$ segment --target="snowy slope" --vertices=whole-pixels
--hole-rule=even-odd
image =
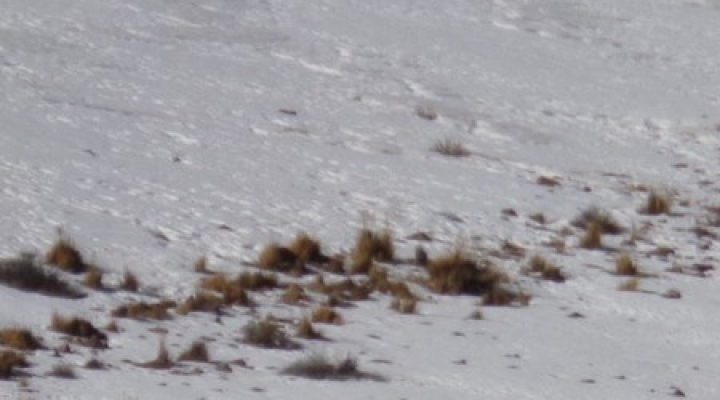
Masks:
[[[80,379],[65,381],[43,376],[56,361],[49,350],[33,353],[29,394],[14,381],[0,381],[0,390],[8,398],[126,399],[203,398],[359,398],[624,399],[665,398],[679,387],[690,399],[718,398],[717,281],[664,272],[674,264],[714,263],[719,255],[712,241],[691,231],[718,203],[717,156],[720,147],[719,2],[696,0],[390,1],[84,0],[0,1],[0,254],[10,257],[27,250],[46,251],[60,227],[116,283],[128,267],[154,294],[179,300],[194,292],[199,277],[191,271],[194,259],[207,253],[212,269],[236,273],[270,241],[287,242],[302,230],[318,237],[329,253],[351,250],[356,232],[364,225],[392,228],[400,256],[411,258],[416,242],[404,238],[420,230],[433,235],[428,251],[435,256],[460,243],[474,250],[496,249],[507,239],[561,264],[571,278],[563,285],[519,278],[534,297],[528,308],[483,308],[485,321],[469,320],[478,299],[425,294],[417,315],[399,315],[388,309],[390,297],[379,295],[344,312],[346,325],[322,328],[333,341],[309,344],[300,352],[261,350],[236,342],[253,313],[239,307],[219,326],[211,315],[197,314],[158,323],[119,321],[125,332],[110,336],[110,349],[97,355],[114,367],[107,371],[79,370]],[[593,204],[608,210],[626,227],[652,225],[641,244],[629,249],[646,271],[660,275],[640,284],[651,293],[616,291],[620,279],[604,272],[613,268],[616,253],[578,249],[579,231],[566,238],[567,252],[559,255],[546,246],[580,211]],[[122,293],[93,293],[84,300],[59,300],[0,287],[0,324],[26,326],[55,346],[63,340],[48,327],[52,311],[82,314],[101,326],[110,321],[109,310],[135,296]],[[228,361],[242,358],[251,366],[223,373],[206,366],[199,377],[138,368],[123,361],[152,359],[158,346],[157,324],[168,330],[167,343],[175,353],[199,337],[212,337],[212,358]],[[277,370],[312,350],[334,356],[356,355],[362,368],[383,374],[389,382],[319,382],[280,376]],[[648,194],[633,189],[642,185],[674,191],[677,216],[647,217],[636,212]],[[261,296],[260,313],[298,319],[308,311]],[[460,142],[474,153],[468,158],[450,158],[430,150],[444,138]],[[80,346],[66,361],[81,365],[91,354]],[[660,245],[675,249],[666,259],[645,255]],[[499,260],[515,276],[526,261]],[[559,179],[560,186],[549,188],[536,183],[540,175]],[[670,301],[657,295],[675,287],[684,298]],[[541,226],[528,217],[542,212],[550,222]],[[432,121],[418,117],[419,108],[438,114]],[[505,208],[515,209],[519,217],[502,216]],[[567,318],[574,311],[587,318]]]

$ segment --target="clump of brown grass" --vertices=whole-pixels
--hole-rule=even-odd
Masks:
[[[309,300],[303,288],[299,285],[294,283],[287,286],[282,296],[282,302],[286,304],[292,305],[296,305]]]
[[[175,364],[171,358],[166,346],[164,340],[161,340],[156,358],[153,360],[143,363],[138,364],[139,366],[152,369],[167,369],[172,368]]]
[[[10,350],[0,350],[0,379],[7,379],[11,378],[14,374],[16,368],[23,368],[29,366],[23,355]]]
[[[597,222],[591,222],[588,226],[583,236],[580,241],[580,247],[587,249],[598,249],[603,247],[602,238],[603,230],[601,225]]]
[[[219,313],[223,306],[226,305],[225,301],[222,296],[205,291],[200,291],[186,299],[176,308],[176,312],[181,315],[186,315],[192,312],[198,312]]]
[[[392,235],[390,230],[386,229],[379,232],[374,232],[367,229],[362,229],[358,234],[356,241],[356,245],[352,255],[352,261],[350,271],[353,274],[364,274],[368,273],[372,265],[373,261],[386,262],[392,262],[394,259],[394,247]]]
[[[391,279],[386,269],[373,265],[369,272],[369,287],[384,294],[390,294],[397,298],[412,300],[416,300],[416,297],[405,282]]]
[[[171,318],[167,310],[177,305],[174,301],[165,300],[157,303],[135,302],[120,306],[111,313],[113,317],[137,319],[138,320],[165,320]]]
[[[334,380],[338,381],[353,380],[362,380],[385,381],[385,378],[377,374],[360,371],[358,368],[356,359],[348,357],[338,362],[332,362],[320,355],[315,354],[295,362],[282,370],[283,374],[301,377],[318,380]]]
[[[290,245],[289,250],[293,252],[297,258],[299,260],[304,263],[323,263],[329,261],[328,257],[322,253],[320,243],[317,239],[312,237],[305,233],[300,233]]]
[[[473,153],[459,141],[447,138],[435,143],[431,149],[436,152],[443,155],[451,157],[468,157]]]
[[[136,275],[132,271],[126,270],[123,276],[123,280],[120,284],[120,288],[124,290],[132,292],[136,292],[139,290],[140,284],[139,280]]]
[[[204,289],[216,292],[221,294],[226,305],[232,305],[251,306],[252,302],[244,288],[240,286],[238,282],[227,279],[227,277],[221,274],[216,274],[202,281],[201,286]]]
[[[261,267],[275,271],[288,273],[298,268],[300,264],[297,256],[291,250],[286,247],[281,246],[276,243],[271,243],[264,248],[258,259],[258,263]]]
[[[325,338],[320,331],[319,331],[313,326],[311,320],[305,317],[300,320],[296,326],[296,336],[300,338],[311,340],[321,340]]]
[[[344,319],[340,313],[336,311],[333,307],[322,305],[317,307],[313,310],[311,320],[316,323],[332,324],[337,325],[341,325],[344,323]]]
[[[405,314],[412,314],[416,313],[417,309],[417,300],[409,298],[395,297],[391,303],[390,308],[400,313]]]
[[[96,328],[88,321],[84,319],[76,317],[64,317],[56,313],[53,313],[51,321],[51,328],[55,331],[69,335],[79,340],[80,343],[93,347],[107,347],[107,336]]]
[[[80,252],[70,240],[66,238],[60,238],[51,248],[46,255],[46,259],[48,263],[65,271],[77,274],[84,273],[87,269],[87,267]]]
[[[528,267],[523,271],[525,274],[537,277],[541,279],[560,283],[565,281],[566,279],[564,274],[558,266],[552,263],[540,255],[535,255],[530,259]]]
[[[635,292],[639,290],[639,286],[640,282],[639,278],[635,277],[632,277],[623,282],[618,286],[618,290],[623,291],[628,291]]]
[[[429,262],[429,258],[427,253],[425,249],[421,246],[417,246],[415,250],[415,260],[416,264],[420,266],[425,267],[427,266]]]
[[[103,362],[96,358],[92,358],[86,362],[84,366],[84,368],[92,370],[103,370],[107,368],[107,366]]]
[[[13,288],[26,291],[43,294],[43,295],[75,299],[85,297],[85,294],[66,281],[57,276],[54,272],[47,269],[35,262],[32,255],[24,255],[18,258],[0,259],[0,283]]]
[[[271,289],[275,289],[279,287],[278,279],[276,275],[259,272],[243,272],[237,276],[233,283],[244,289],[252,291],[259,291]]]
[[[204,255],[200,257],[194,262],[193,267],[194,272],[202,274],[209,274],[211,273],[208,268],[208,261],[207,256]]]
[[[85,276],[83,280],[83,284],[87,287],[96,290],[102,290],[104,286],[102,280],[103,276],[103,272],[97,267],[93,265],[90,265]]]
[[[297,343],[291,340],[286,333],[283,327],[271,317],[267,317],[260,321],[252,321],[243,328],[244,338],[245,343],[265,348],[288,349],[296,349],[300,347]]]
[[[486,261],[481,265],[460,250],[455,250],[444,256],[431,260],[428,266],[429,278],[428,284],[429,288],[437,293],[457,295],[461,294],[482,295],[501,283],[507,281],[509,277],[497,267]]]
[[[317,275],[315,281],[308,285],[308,289],[327,295],[330,300],[335,302],[367,300],[373,289],[368,285],[363,285],[355,283],[352,279],[346,279],[333,283],[327,283],[322,275]]]
[[[206,345],[203,341],[194,341],[189,348],[182,352],[177,361],[187,361],[202,362],[206,363],[210,362],[210,357],[209,352]]]
[[[34,336],[30,330],[17,328],[0,329],[0,345],[23,351],[30,351],[43,348],[43,347],[39,339]]]
[[[670,214],[672,205],[672,196],[668,193],[663,193],[659,191],[655,190],[651,190],[649,193],[645,203],[640,209],[639,212],[643,214],[650,215]]]
[[[53,366],[51,370],[46,375],[58,378],[67,379],[73,379],[77,378],[76,372],[72,365],[64,363],[60,363]]]
[[[638,276],[639,272],[637,265],[630,255],[626,254],[622,254],[616,259],[615,272],[617,275],[626,276]]]
[[[613,217],[611,213],[595,206],[591,206],[581,212],[578,216],[574,218],[571,224],[576,227],[581,229],[588,230],[592,224],[596,224],[602,233],[613,235],[622,234],[626,229]]]

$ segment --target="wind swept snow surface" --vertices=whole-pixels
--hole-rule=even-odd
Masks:
[[[25,327],[44,340],[45,348],[24,354],[31,365],[0,384],[0,398],[65,399],[338,399],[653,399],[680,396],[695,399],[720,399],[719,283],[715,271],[720,231],[718,156],[720,149],[720,2],[712,0],[363,1],[187,0],[1,0],[0,9],[0,255],[4,260],[35,251],[40,261],[61,232],[104,272],[107,287],[116,287],[129,270],[141,280],[140,292],[86,290],[86,298],[66,301],[0,285],[0,328]],[[111,316],[114,308],[132,301],[185,300],[204,277],[193,271],[193,261],[206,254],[210,269],[232,275],[251,270],[265,244],[290,242],[299,231],[318,237],[326,254],[350,255],[360,228],[391,230],[399,262],[377,263],[394,277],[406,280],[420,300],[416,314],[391,311],[392,296],[377,292],[341,311],[344,325],[319,325],[327,341],[302,340],[300,350],[261,349],[243,342],[243,327],[271,313],[294,336],[293,324],[326,299],[314,293],[304,306],[282,304],[282,290],[251,292],[255,307],[226,307],[221,314],[169,312],[171,319],[145,322]],[[457,246],[506,270],[512,286],[532,297],[527,307],[481,307],[477,296],[438,295],[424,286],[425,270],[411,262],[417,244],[425,247],[432,260]],[[383,380],[314,380],[282,374],[290,363],[318,353],[333,361],[355,358],[359,369]],[[50,328],[52,313],[81,316],[101,328],[116,318],[120,332],[108,332],[108,349],[96,350],[77,344]],[[603,249],[582,249],[583,230],[571,222],[592,205],[606,211],[627,229],[620,236],[603,235]],[[182,362],[167,371],[139,367],[155,357],[162,340],[175,358],[195,340],[205,341],[215,363]],[[560,284],[522,274],[534,254],[560,265],[568,280]],[[617,290],[628,279],[613,274],[617,257],[629,253],[644,274],[636,291]],[[639,212],[652,189],[672,199],[672,212],[654,216]],[[432,149],[442,141],[464,146],[470,155],[451,158]],[[57,364],[72,365],[78,378],[67,381],[47,374]],[[315,278],[280,275],[281,283],[311,284]],[[81,367],[93,356],[108,366],[101,371]],[[409,238],[420,231],[429,234],[429,243]],[[523,255],[507,255],[510,244],[525,250]],[[82,277],[61,273],[62,278],[80,282]],[[485,318],[470,318],[480,307]],[[325,273],[328,282],[344,278]]]

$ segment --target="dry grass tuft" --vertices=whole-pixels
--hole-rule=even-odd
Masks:
[[[216,292],[221,294],[225,305],[232,305],[251,306],[252,302],[246,291],[237,281],[233,281],[221,274],[216,274],[202,281],[201,286],[204,289]]]
[[[7,379],[11,378],[14,374],[16,368],[23,368],[29,366],[23,355],[10,350],[2,350],[0,353],[0,379]]]
[[[308,301],[308,297],[305,293],[304,289],[300,285],[296,284],[290,284],[286,289],[282,296],[282,302],[286,304],[293,305],[297,305],[302,303]]]
[[[77,274],[86,272],[87,268],[82,256],[73,243],[69,240],[65,238],[60,238],[51,248],[46,255],[46,259],[48,263],[65,271]]]
[[[24,255],[18,258],[4,259],[0,260],[0,283],[10,287],[25,291],[43,294],[43,295],[75,299],[85,297],[84,293],[77,289],[72,285],[59,277],[52,271],[43,267],[35,262],[32,255]]]
[[[93,347],[98,347],[103,348],[107,347],[107,336],[96,328],[88,321],[84,319],[76,317],[67,318],[56,313],[52,314],[51,327],[55,331],[69,335],[79,339],[81,343]]]
[[[87,287],[96,290],[102,290],[104,287],[102,282],[103,274],[102,270],[97,267],[93,265],[90,265],[86,274],[83,280],[83,284]]]
[[[314,309],[312,313],[312,322],[317,323],[340,325],[344,324],[344,319],[340,313],[333,308],[329,306],[321,305]]]
[[[348,357],[338,362],[331,362],[324,357],[319,355],[312,355],[295,362],[282,370],[283,374],[301,377],[318,380],[334,380],[338,381],[353,380],[364,380],[385,381],[386,379],[380,375],[361,371],[358,368],[356,359]]]
[[[601,225],[597,221],[589,224],[583,236],[580,241],[580,247],[587,249],[599,249],[603,247],[602,239],[603,229]]]
[[[143,302],[137,302],[123,305],[115,309],[112,313],[113,317],[137,319],[138,320],[163,320],[172,319],[168,312],[168,309],[177,306],[174,301],[165,300],[160,302],[151,304]]]
[[[271,317],[267,317],[261,321],[252,321],[243,328],[245,343],[265,348],[286,349],[298,349],[300,346],[289,338],[282,326]]]
[[[234,284],[241,288],[252,291],[260,291],[264,290],[275,289],[279,287],[278,279],[276,275],[272,274],[257,272],[242,272],[233,282]]]
[[[84,366],[84,368],[92,370],[104,370],[108,367],[103,362],[96,358],[92,358],[86,362]]]
[[[602,233],[611,235],[622,234],[626,229],[613,217],[611,213],[607,211],[594,206],[584,209],[572,222],[572,225],[580,229],[588,230],[591,225],[594,224],[598,225]]]
[[[429,258],[427,253],[425,249],[421,246],[417,246],[415,250],[415,260],[416,264],[420,266],[425,267],[427,266],[429,262]]]
[[[616,263],[615,274],[623,276],[635,276],[639,275],[639,271],[636,263],[629,254],[622,254],[616,259]]]
[[[469,157],[473,153],[467,148],[459,141],[446,138],[437,142],[433,145],[432,150],[440,154],[451,157]]]
[[[320,243],[318,240],[304,233],[300,233],[290,245],[289,249],[297,258],[297,259],[303,263],[324,263],[330,259],[322,253]]]
[[[643,214],[650,215],[670,214],[672,205],[672,196],[668,193],[662,193],[656,190],[651,190],[648,195],[646,202],[640,209],[639,212]]]
[[[46,375],[58,378],[67,379],[74,379],[78,377],[72,365],[63,363],[61,363],[53,366],[51,370]]]
[[[486,263],[480,265],[459,249],[444,256],[433,260],[428,264],[428,270],[430,277],[428,283],[429,288],[437,293],[457,295],[461,294],[482,295],[501,283],[508,280],[506,274],[492,264]]]
[[[140,284],[138,279],[136,275],[132,272],[127,269],[124,274],[123,279],[120,285],[121,289],[132,292],[136,292],[140,289]]]
[[[177,361],[187,361],[202,362],[206,363],[210,362],[209,352],[205,343],[201,341],[194,341],[188,349],[181,353]]]
[[[271,270],[286,273],[291,273],[295,274],[304,272],[304,265],[298,258],[293,251],[288,248],[273,243],[265,247],[259,256],[258,263],[261,267]]]
[[[370,285],[364,285],[357,284],[351,279],[347,279],[334,283],[326,283],[322,275],[318,275],[315,281],[308,286],[309,289],[326,295],[334,302],[353,301],[366,300],[368,299],[373,289]]]
[[[559,267],[545,259],[543,256],[535,255],[530,259],[528,267],[523,272],[528,275],[537,277],[541,279],[561,283],[567,279]]]
[[[321,332],[316,330],[309,318],[303,317],[298,323],[296,327],[296,336],[300,338],[311,340],[321,340],[325,339]]]
[[[158,353],[155,359],[147,362],[138,364],[139,366],[147,368],[156,369],[168,369],[173,367],[174,363],[171,358],[168,351],[164,340],[162,340],[159,345]]]
[[[193,267],[194,272],[202,274],[209,274],[211,273],[208,268],[208,261],[207,256],[202,256],[200,257],[194,262]]]
[[[350,272],[353,274],[364,274],[368,273],[374,261],[387,262],[392,262],[394,259],[394,246],[391,232],[387,229],[379,232],[374,232],[367,229],[362,229],[359,233],[356,240],[356,245],[352,255],[352,260]]]
[[[27,329],[11,328],[0,330],[0,345],[23,351],[30,351],[43,348],[43,347],[39,339],[34,336],[30,330]]]
[[[390,279],[388,271],[373,264],[369,272],[369,287],[384,294],[390,294],[398,298],[412,300],[417,300],[415,294],[413,293],[405,282]]]

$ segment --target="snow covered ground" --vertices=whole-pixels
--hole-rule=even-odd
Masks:
[[[79,345],[58,361],[50,349],[29,353],[29,379],[0,381],[0,399],[81,399],[369,398],[383,399],[656,399],[682,395],[695,399],[719,399],[720,350],[718,281],[711,271],[706,278],[666,272],[671,266],[714,265],[720,257],[707,207],[720,206],[717,158],[720,148],[720,0],[449,0],[445,1],[113,0],[2,0],[0,12],[0,256],[12,257],[23,251],[45,252],[57,238],[57,228],[73,239],[88,258],[105,270],[108,283],[118,282],[127,268],[139,276],[147,295],[92,292],[83,300],[60,300],[0,286],[0,326],[26,326],[53,348],[64,340],[49,328],[52,312],[81,315],[101,327],[111,321],[110,310],[130,300],[158,296],[180,300],[193,293],[200,279],[191,266],[200,255],[207,255],[211,269],[232,274],[246,269],[268,242],[288,243],[301,230],[318,237],[327,253],[350,252],[360,227],[391,228],[400,258],[412,257],[417,242],[407,237],[425,231],[435,240],[424,244],[433,258],[460,244],[481,256],[509,241],[558,263],[570,278],[565,283],[539,282],[519,274],[528,258],[495,259],[533,297],[528,307],[483,307],[484,321],[469,318],[479,307],[473,296],[442,296],[423,289],[417,314],[403,316],[389,309],[391,298],[377,293],[343,312],[345,325],[321,327],[330,341],[304,342],[303,350],[263,350],[238,342],[247,322],[268,314],[298,320],[309,309],[278,304],[279,293],[252,294],[260,304],[257,310],[234,307],[219,325],[211,314],[195,313],[156,323],[118,319],[122,332],[109,334],[109,348],[94,355],[111,366],[102,372],[80,368],[95,352]],[[586,250],[577,245],[583,232],[569,224],[582,210],[594,205],[611,212],[618,221],[643,237],[633,246],[621,243],[630,236],[606,237],[608,246],[631,253],[653,278],[641,279],[640,292],[617,291],[621,278],[609,274],[620,251]],[[361,369],[386,376],[387,381],[317,381],[280,375],[281,368],[309,353],[357,357]],[[171,355],[198,339],[206,338],[214,361],[244,360],[248,365],[223,372],[203,363],[160,372],[132,365],[155,357],[163,328]],[[673,193],[673,214],[648,217],[637,212],[647,196],[643,186]],[[461,143],[473,153],[467,158],[447,157],[430,150],[441,139]],[[60,361],[77,366],[78,379],[64,380],[44,375]],[[419,274],[417,267],[384,265],[397,274]],[[563,237],[567,249],[561,254],[545,244]],[[683,293],[680,300],[659,296],[671,288]],[[538,185],[540,176],[558,180],[558,186]],[[663,246],[674,251],[664,258],[650,253]],[[543,213],[545,225],[529,217]],[[697,235],[700,224],[711,234]]]

